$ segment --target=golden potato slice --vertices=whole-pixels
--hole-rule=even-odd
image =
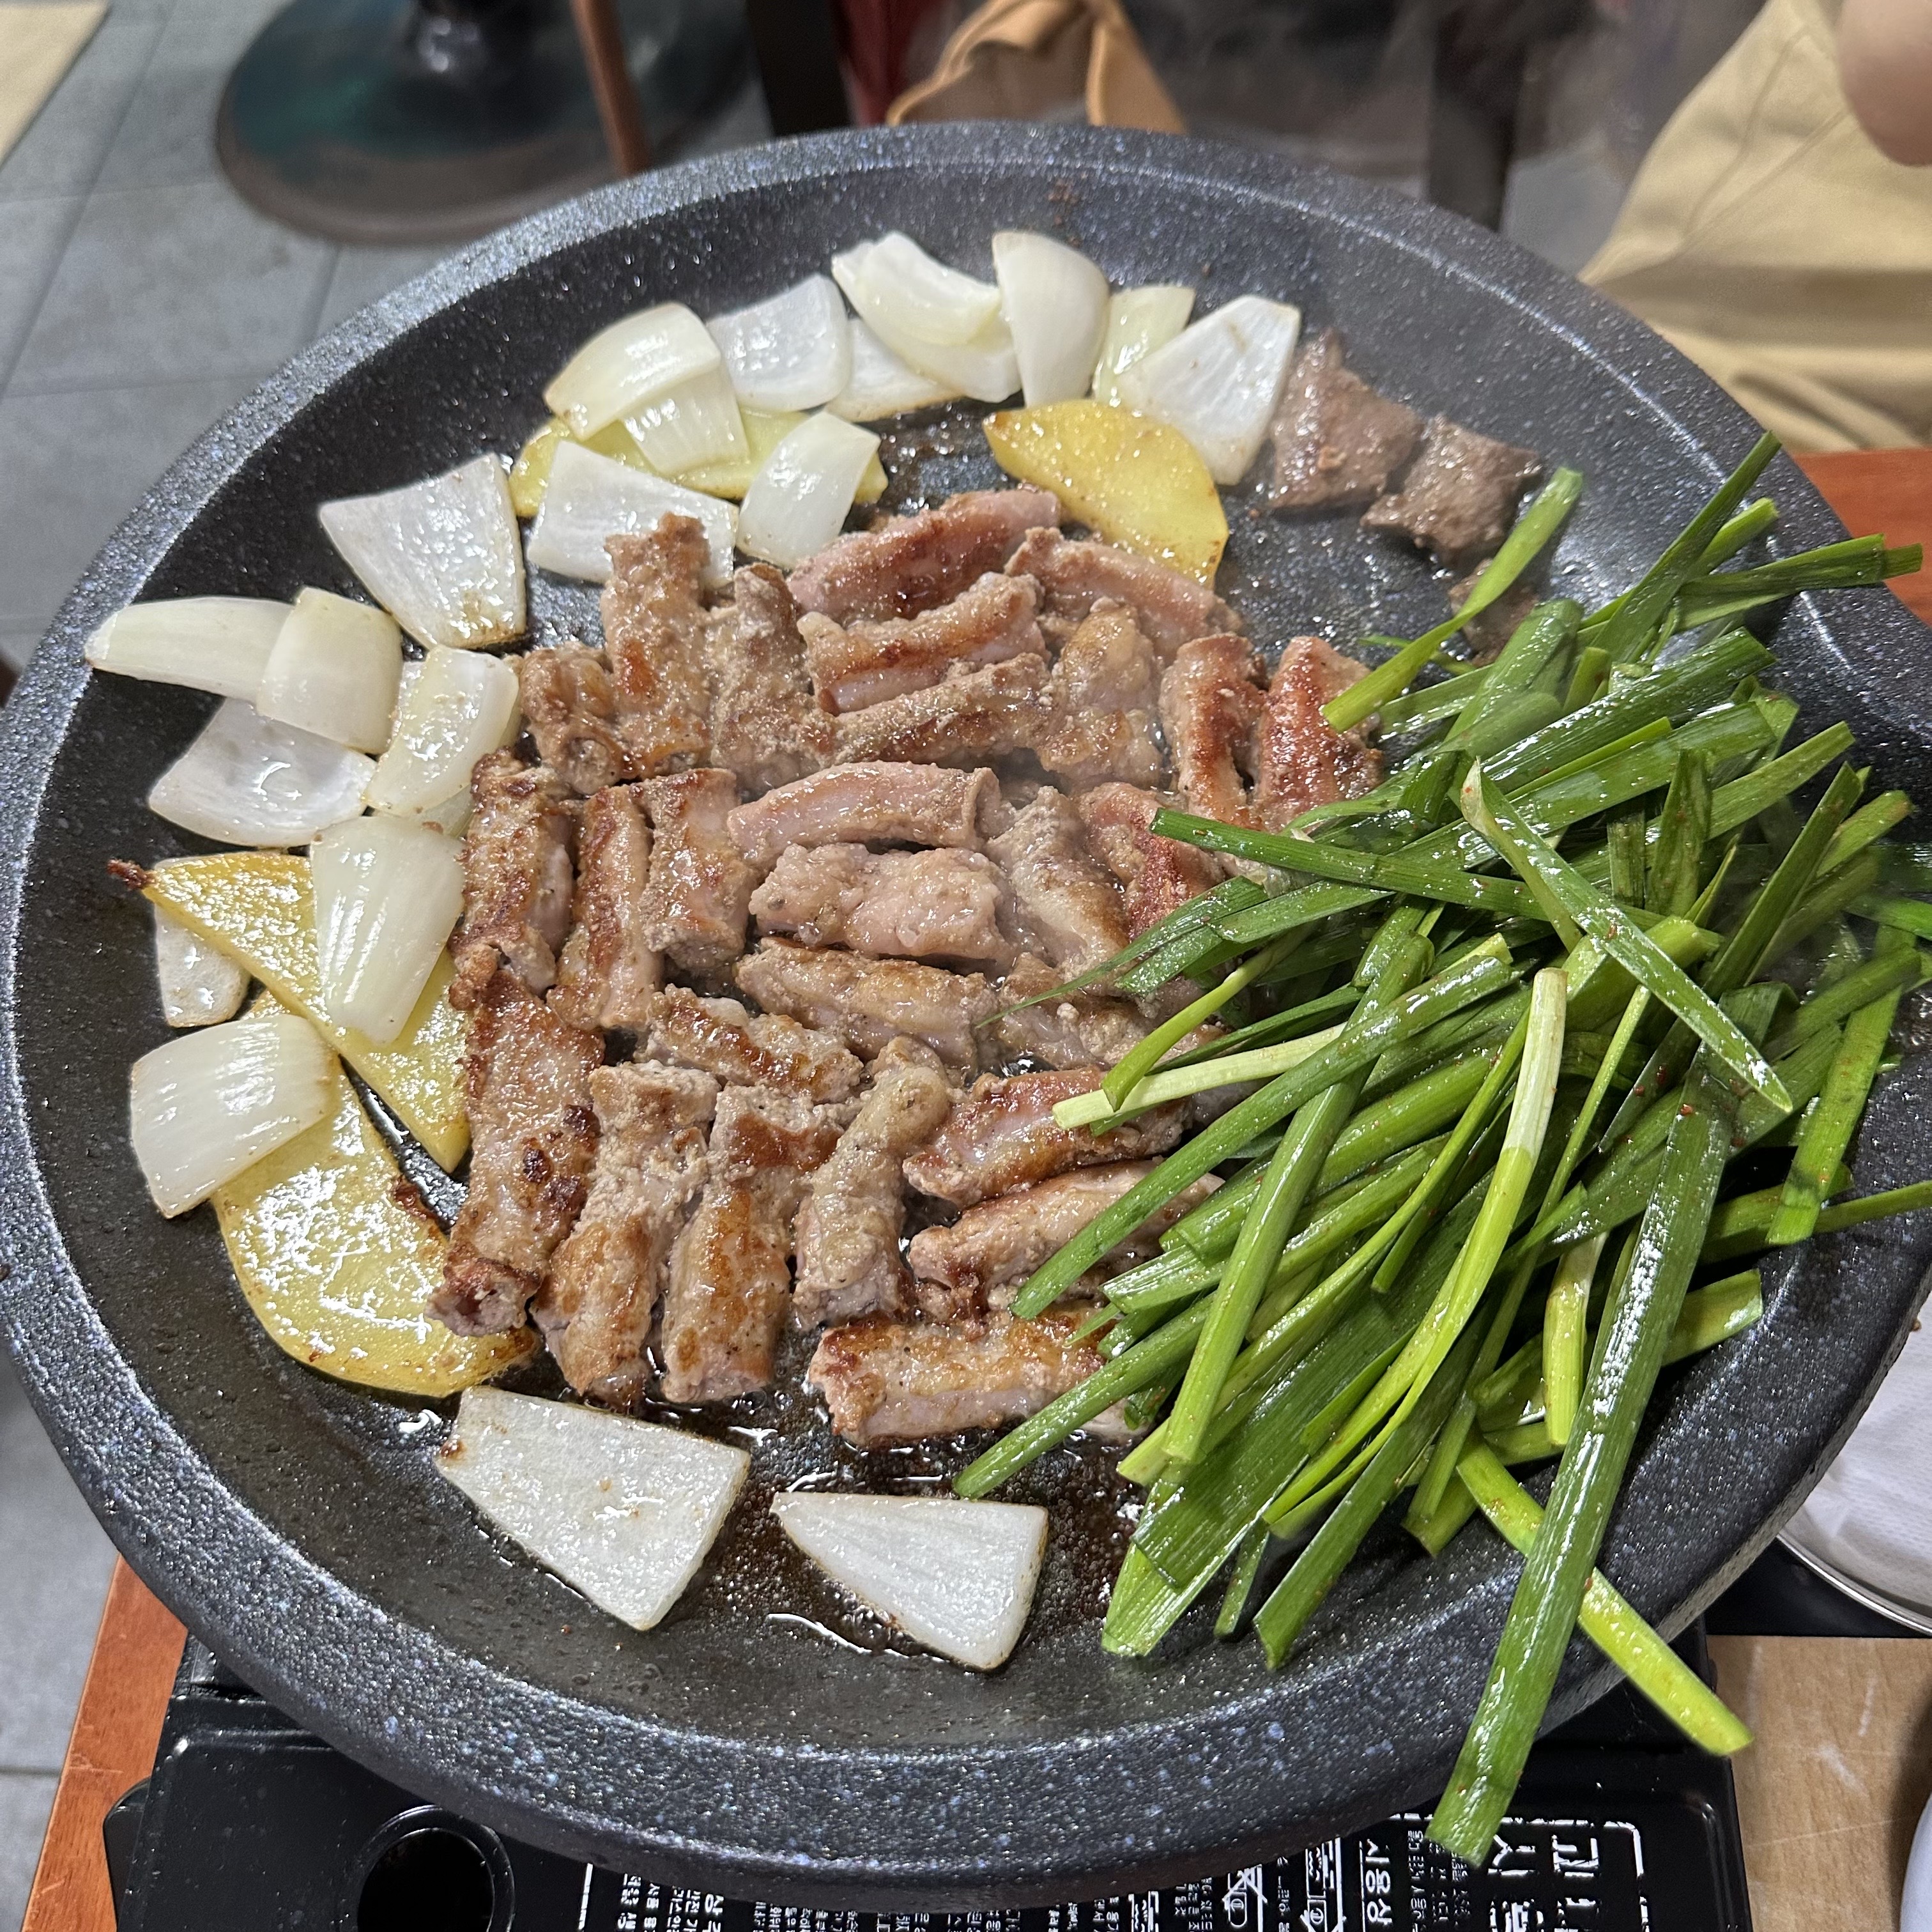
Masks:
[[[447,1396],[501,1372],[536,1348],[533,1330],[475,1337],[454,1335],[427,1313],[428,1300],[442,1279],[446,1240],[426,1207],[405,1180],[349,1082],[338,1072],[338,1099],[327,1117],[213,1193],[212,1202],[244,1297],[268,1335],[292,1358],[341,1381],[427,1399]]]
[[[746,458],[700,465],[680,472],[674,480],[680,484],[707,494],[741,501],[752,479],[772,451],[786,434],[806,420],[805,412],[764,412],[744,408],[740,412],[748,448]],[[874,502],[883,494],[887,479],[876,450],[862,476],[854,500],[862,505]]]
[[[469,1145],[461,1074],[466,1025],[446,999],[452,968],[446,951],[400,1034],[388,1046],[376,1047],[361,1034],[337,1026],[321,1009],[309,862],[303,855],[279,851],[239,850],[164,862],[147,873],[143,888],[149,899],[198,933],[268,988],[284,1004],[309,1018],[390,1107],[440,1166],[453,1172]]]
[[[1201,458],[1180,432],[1157,421],[1089,398],[995,412],[986,419],[986,433],[996,460],[1017,481],[1053,490],[1072,516],[1108,541],[1205,583],[1212,582],[1227,539],[1227,524],[1219,491]]]

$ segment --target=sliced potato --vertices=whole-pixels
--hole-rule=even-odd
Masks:
[[[322,1009],[309,861],[302,855],[280,851],[242,850],[167,861],[148,872],[144,891],[152,902],[212,943],[290,1006],[310,1019],[390,1107],[440,1166],[453,1172],[469,1144],[461,1076],[466,1024],[446,1000],[452,967],[446,952],[401,1030],[391,1044],[376,1048],[362,1034],[336,1026]]]
[[[1227,522],[1219,493],[1204,463],[1181,433],[1159,422],[1088,398],[993,413],[984,424],[989,443],[1001,466],[1021,482],[1052,490],[1072,516],[1120,547],[1159,561],[1204,583],[1211,583],[1228,538]]]
[[[428,1300],[441,1280],[446,1240],[425,1208],[408,1205],[394,1158],[338,1067],[334,1103],[323,1119],[212,1194],[212,1202],[244,1296],[266,1333],[287,1354],[344,1382],[428,1399],[445,1396],[496,1375],[532,1352],[538,1344],[533,1330],[482,1336],[457,1336],[428,1315]],[[256,1010],[286,1010],[267,999]]]
[[[680,472],[676,480],[683,485],[710,494],[742,501],[754,476],[781,441],[806,419],[806,412],[740,410],[749,450],[744,459],[698,466]],[[875,451],[862,476],[853,500],[866,505],[877,501],[884,491],[887,478]]]

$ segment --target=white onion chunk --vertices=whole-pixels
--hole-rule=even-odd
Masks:
[[[283,848],[308,844],[326,827],[360,814],[363,793],[377,768],[370,758],[311,734],[261,718],[251,704],[232,698],[223,704],[188,748],[152,787],[146,802],[159,816],[202,837],[244,847]]]
[[[706,326],[719,349],[732,387],[743,406],[770,412],[810,410],[828,404],[845,388],[851,375],[850,332],[844,304],[834,283],[820,274],[765,301],[713,319]]]
[[[238,1010],[250,982],[248,974],[196,933],[157,906],[153,908],[157,980],[164,1017],[170,1028],[200,1028],[230,1018]]]
[[[384,610],[319,590],[305,589],[299,593],[269,656],[255,706],[262,716],[364,752],[380,752],[388,742],[402,664],[400,629]]]
[[[786,435],[771,452],[746,490],[740,518],[740,543],[749,554],[789,569],[825,547],[838,533],[851,508],[858,484],[878,446],[877,435],[823,412],[810,417]]]
[[[520,692],[516,670],[501,658],[435,650],[428,653],[402,698],[392,738],[366,787],[366,802],[377,812],[405,815],[431,814],[468,784],[476,760],[501,746],[518,709]]]
[[[544,390],[544,400],[554,414],[565,418],[574,436],[587,437],[679,383],[719,365],[720,350],[696,315],[682,303],[664,303],[625,317],[588,340]]]
[[[83,646],[86,659],[94,669],[142,680],[180,686],[253,702],[273,646],[291,607],[283,602],[237,597],[199,597],[164,600],[128,606],[99,626]]]
[[[532,565],[562,575],[594,582],[608,582],[612,569],[604,544],[613,536],[649,531],[667,512],[695,518],[705,528],[710,554],[707,581],[719,584],[729,579],[737,536],[738,514],[734,506],[598,454],[574,442],[562,442],[555,452],[548,490],[529,537],[528,554]]]
[[[1027,231],[1002,231],[993,237],[992,251],[1004,317],[1011,332],[1025,403],[1031,407],[1082,397],[1089,388],[1108,320],[1109,291],[1106,274],[1084,255],[1048,236]]]

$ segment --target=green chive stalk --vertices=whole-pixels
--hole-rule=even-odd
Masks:
[[[1581,1394],[1588,1334],[1587,1318],[1593,1280],[1607,1236],[1601,1234],[1564,1251],[1545,1303],[1542,1366],[1546,1420],[1552,1442],[1559,1448],[1568,1442]]]

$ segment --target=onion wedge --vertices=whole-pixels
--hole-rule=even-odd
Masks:
[[[1030,406],[1078,398],[1087,394],[1108,322],[1109,292],[1106,274],[1083,254],[1048,236],[1028,231],[1003,231],[994,235],[992,247],[1004,316],[1012,334],[1025,404]]]
[[[394,734],[367,786],[364,800],[377,812],[420,817],[435,812],[467,786],[476,761],[502,742],[518,707],[520,694],[517,671],[503,659],[440,650],[428,652],[398,708]]]
[[[311,1026],[292,1013],[228,1022],[183,1036],[142,1056],[130,1070],[130,1114],[134,1151],[155,1205],[165,1216],[178,1216],[321,1118],[334,1097],[334,1059]]]
[[[830,412],[847,420],[866,423],[950,400],[962,393],[956,386],[938,382],[920,373],[890,350],[864,322],[854,319],[850,326],[851,373],[845,388],[826,406]]]
[[[322,1003],[337,1025],[358,1030],[378,1047],[392,1042],[408,1020],[463,909],[464,870],[460,842],[425,827],[376,814],[331,829],[310,848],[310,862]]]
[[[795,1491],[775,1496],[772,1510],[785,1533],[802,1551],[878,1615],[920,1642],[975,1670],[995,1670],[1011,1655],[1026,1622],[1039,1576],[1048,1530],[1048,1512],[1037,1506],[986,1503],[945,1498]]]
[[[977,333],[964,341],[944,343],[920,336],[904,325],[907,306],[881,294],[868,275],[874,244],[865,243],[832,259],[832,276],[863,320],[895,356],[927,377],[982,401],[998,402],[1012,394],[1019,386],[1018,364],[1010,330],[997,310],[998,291],[989,285],[975,284],[992,296],[995,306]]]
[[[164,1020],[172,1028],[197,1028],[230,1019],[238,1010],[249,986],[249,976],[204,939],[158,907],[153,908],[157,979]]]
[[[828,404],[844,389],[852,374],[849,319],[837,288],[828,277],[814,275],[765,302],[712,319],[706,326],[718,346],[733,389],[744,408],[770,412],[812,410]]]
[[[747,408],[741,412],[748,446],[746,458],[731,463],[706,465],[682,472],[677,479],[682,486],[711,495],[741,500],[766,460],[783,439],[808,418],[798,412],[767,412]],[[854,500],[860,505],[876,502],[884,494],[887,478],[875,452],[860,481]]]
[[[400,629],[386,611],[318,590],[301,591],[269,656],[255,706],[260,716],[364,752],[380,752],[388,742],[402,664]]]
[[[325,531],[367,590],[424,647],[478,648],[513,641],[526,629],[525,585],[518,529],[502,458],[488,453],[450,472],[391,492],[324,504],[318,512]]]
[[[148,808],[172,824],[218,842],[244,846],[284,847],[308,844],[326,827],[360,814],[364,790],[378,768],[370,758],[311,734],[262,718],[250,704],[232,698],[222,704],[186,752],[156,782],[147,796]]]
[[[436,1468],[488,1518],[542,1563],[612,1616],[639,1630],[652,1628],[674,1605],[698,1569],[742,1487],[751,1460],[745,1450],[664,1426],[596,1409],[483,1388],[464,1393],[452,1432],[436,1458]]]
[[[868,246],[861,272],[878,304],[888,314],[898,332],[938,346],[959,346],[974,341],[997,320],[1000,304],[1000,290],[938,262],[903,232],[892,230]]]
[[[784,437],[770,455],[746,491],[740,521],[740,544],[751,555],[789,569],[826,546],[838,533],[850,511],[860,482],[876,456],[879,438],[872,433],[825,412],[809,417]]]
[[[671,476],[703,464],[734,460],[747,454],[747,445],[737,400],[726,372],[719,367],[690,378],[642,406],[624,418],[624,426],[652,470]]]
[[[610,536],[648,531],[667,513],[695,517],[704,526],[711,553],[708,580],[720,584],[729,579],[737,533],[737,514],[728,503],[594,453],[573,442],[559,445],[552,460],[548,488],[528,540],[530,563],[559,574],[599,583],[608,581],[611,566],[604,545]]]
[[[680,303],[664,303],[626,317],[596,334],[582,346],[544,389],[544,399],[553,413],[566,419],[574,436],[587,437],[686,380],[720,366],[720,350],[695,314]]]
[[[1118,292],[1110,298],[1106,329],[1092,382],[1094,399],[1111,404],[1119,404],[1118,378],[1124,370],[1179,335],[1188,325],[1195,299],[1195,290],[1180,285],[1153,285]]]
[[[593,452],[646,471],[652,469],[621,421],[585,439],[573,438],[567,423],[560,418],[550,418],[534,431],[524,445],[509,472],[508,486],[514,510],[520,520],[534,519],[544,500],[556,448],[566,441],[580,441]]]
[[[180,686],[253,702],[274,645],[291,607],[284,602],[244,598],[200,597],[160,601],[128,606],[98,626],[83,646],[86,659],[94,669],[142,680]]]
[[[1273,419],[1300,330],[1300,310],[1256,296],[1244,296],[1226,304],[1124,370],[1115,385],[1120,401],[1131,410],[1154,417],[1180,430],[1202,455],[1216,482],[1225,486],[1238,483],[1252,464]]]

